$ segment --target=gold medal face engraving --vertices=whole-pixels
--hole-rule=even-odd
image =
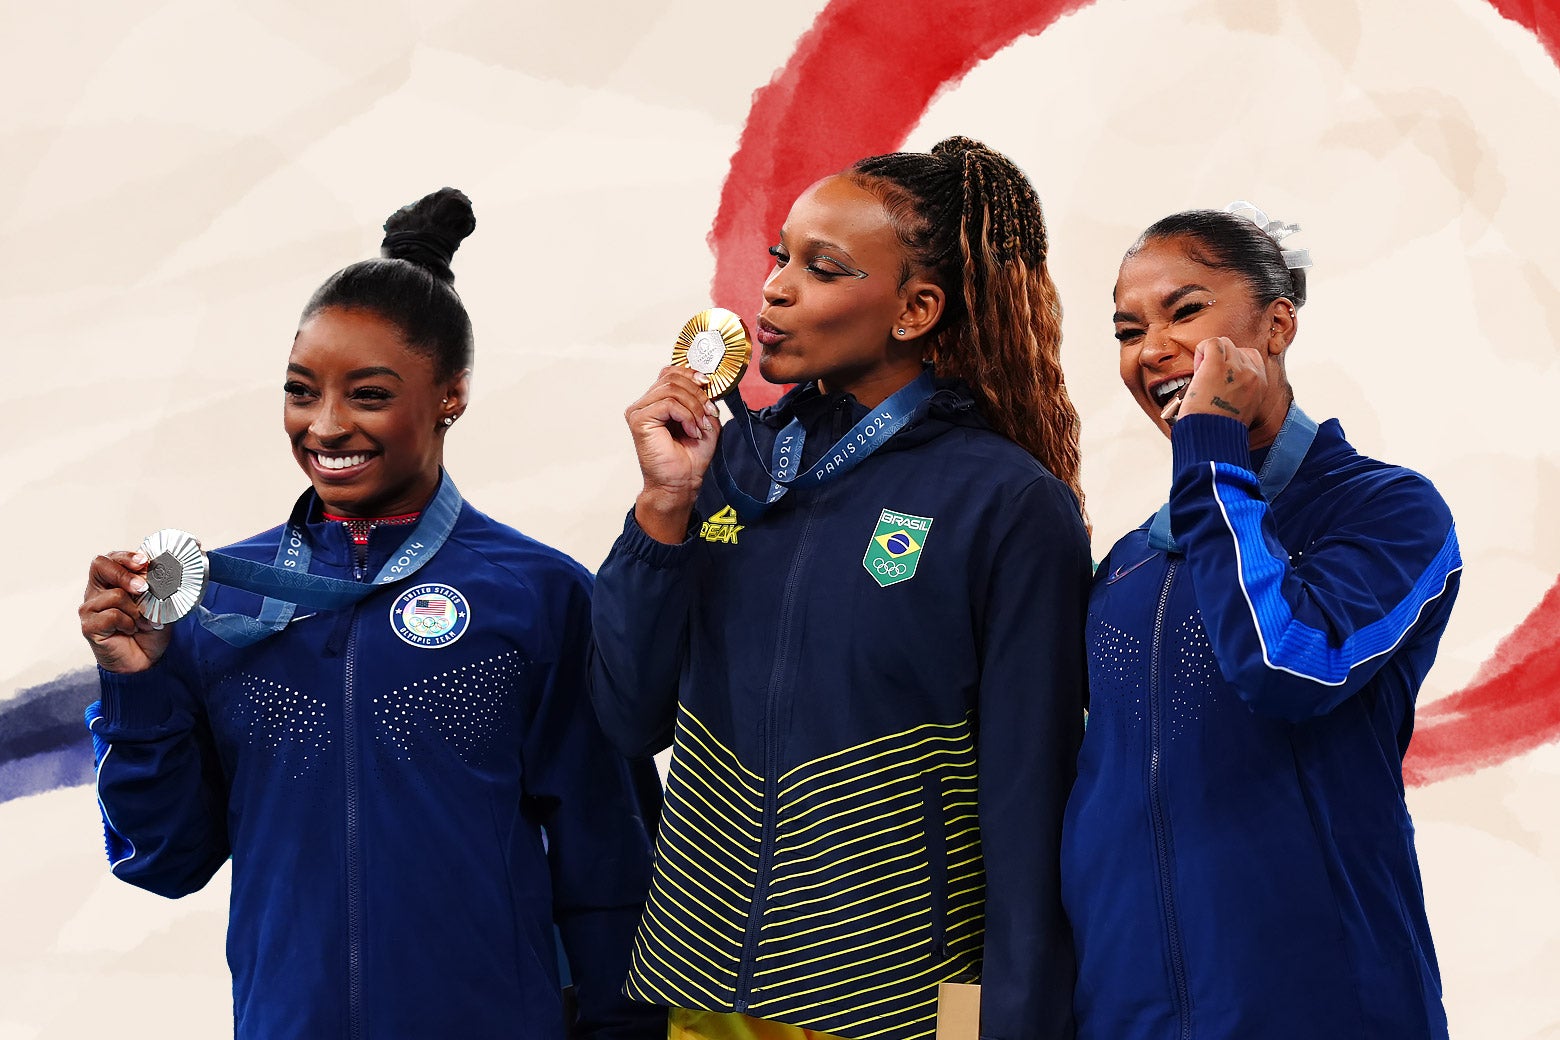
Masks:
[[[138,610],[150,621],[161,624],[171,623],[190,613],[203,597],[209,573],[209,564],[195,537],[178,529],[164,529],[148,537],[138,549],[151,560],[145,576],[149,589],[137,599]]]
[[[752,353],[746,327],[735,313],[721,308],[712,308],[698,313],[689,320],[678,335],[672,358],[674,364],[686,366],[709,377],[705,391],[711,399],[719,398],[736,386],[746,369]]]
[[[707,375],[714,373],[718,368],[726,352],[726,347],[723,336],[713,329],[706,329],[693,337],[687,352],[688,366]]]

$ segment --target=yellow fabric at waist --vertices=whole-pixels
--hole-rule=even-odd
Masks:
[[[759,1019],[736,1013],[722,1013],[673,1007],[669,1009],[667,1040],[844,1040],[833,1035],[773,1021]]]

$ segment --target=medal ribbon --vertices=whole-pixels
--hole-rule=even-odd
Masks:
[[[312,552],[306,531],[306,520],[314,492],[307,492],[299,499],[282,534],[274,565],[266,565],[219,552],[208,553],[209,581],[265,596],[258,618],[239,613],[215,614],[199,605],[195,612],[201,626],[231,645],[239,647],[252,645],[283,629],[293,620],[295,607],[302,606],[320,610],[337,610],[356,604],[380,587],[409,577],[430,560],[448,539],[462,506],[462,498],[447,474],[442,473],[439,489],[410,532],[402,546],[369,583],[309,574]]]
[[[769,467],[764,468],[771,481],[765,500],[760,501],[740,489],[726,462],[723,442],[718,448],[713,465],[715,476],[728,502],[745,521],[754,521],[790,490],[810,488],[836,478],[853,469],[921,413],[937,388],[932,370],[927,368],[914,380],[875,407],[805,472],[798,472],[807,434],[799,419],[792,419],[776,438]],[[762,454],[755,437],[752,416],[740,396],[740,390],[734,390],[732,413],[762,467]]]
[[[1317,424],[1296,405],[1292,404],[1258,474],[1259,488],[1266,502],[1272,503],[1287,486],[1295,475],[1315,438],[1318,428]],[[1180,551],[1171,533],[1170,520],[1170,506],[1168,500],[1156,513],[1150,525],[1149,544],[1151,548],[1171,552]]]

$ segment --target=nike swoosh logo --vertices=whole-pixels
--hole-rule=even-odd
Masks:
[[[1129,566],[1116,567],[1106,580],[1105,584],[1112,584],[1156,558],[1158,554],[1154,554],[1144,558],[1136,563]]]

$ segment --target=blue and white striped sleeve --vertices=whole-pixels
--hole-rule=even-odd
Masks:
[[[1425,623],[1441,624],[1455,594],[1462,564],[1454,524],[1444,501],[1427,480],[1405,469],[1387,469],[1337,512],[1328,529],[1306,546],[1283,546],[1248,456],[1245,426],[1232,419],[1196,414],[1177,423],[1172,437],[1176,473],[1171,498],[1172,530],[1192,572],[1199,608],[1222,673],[1256,712],[1295,721],[1327,713],[1358,692]]]

